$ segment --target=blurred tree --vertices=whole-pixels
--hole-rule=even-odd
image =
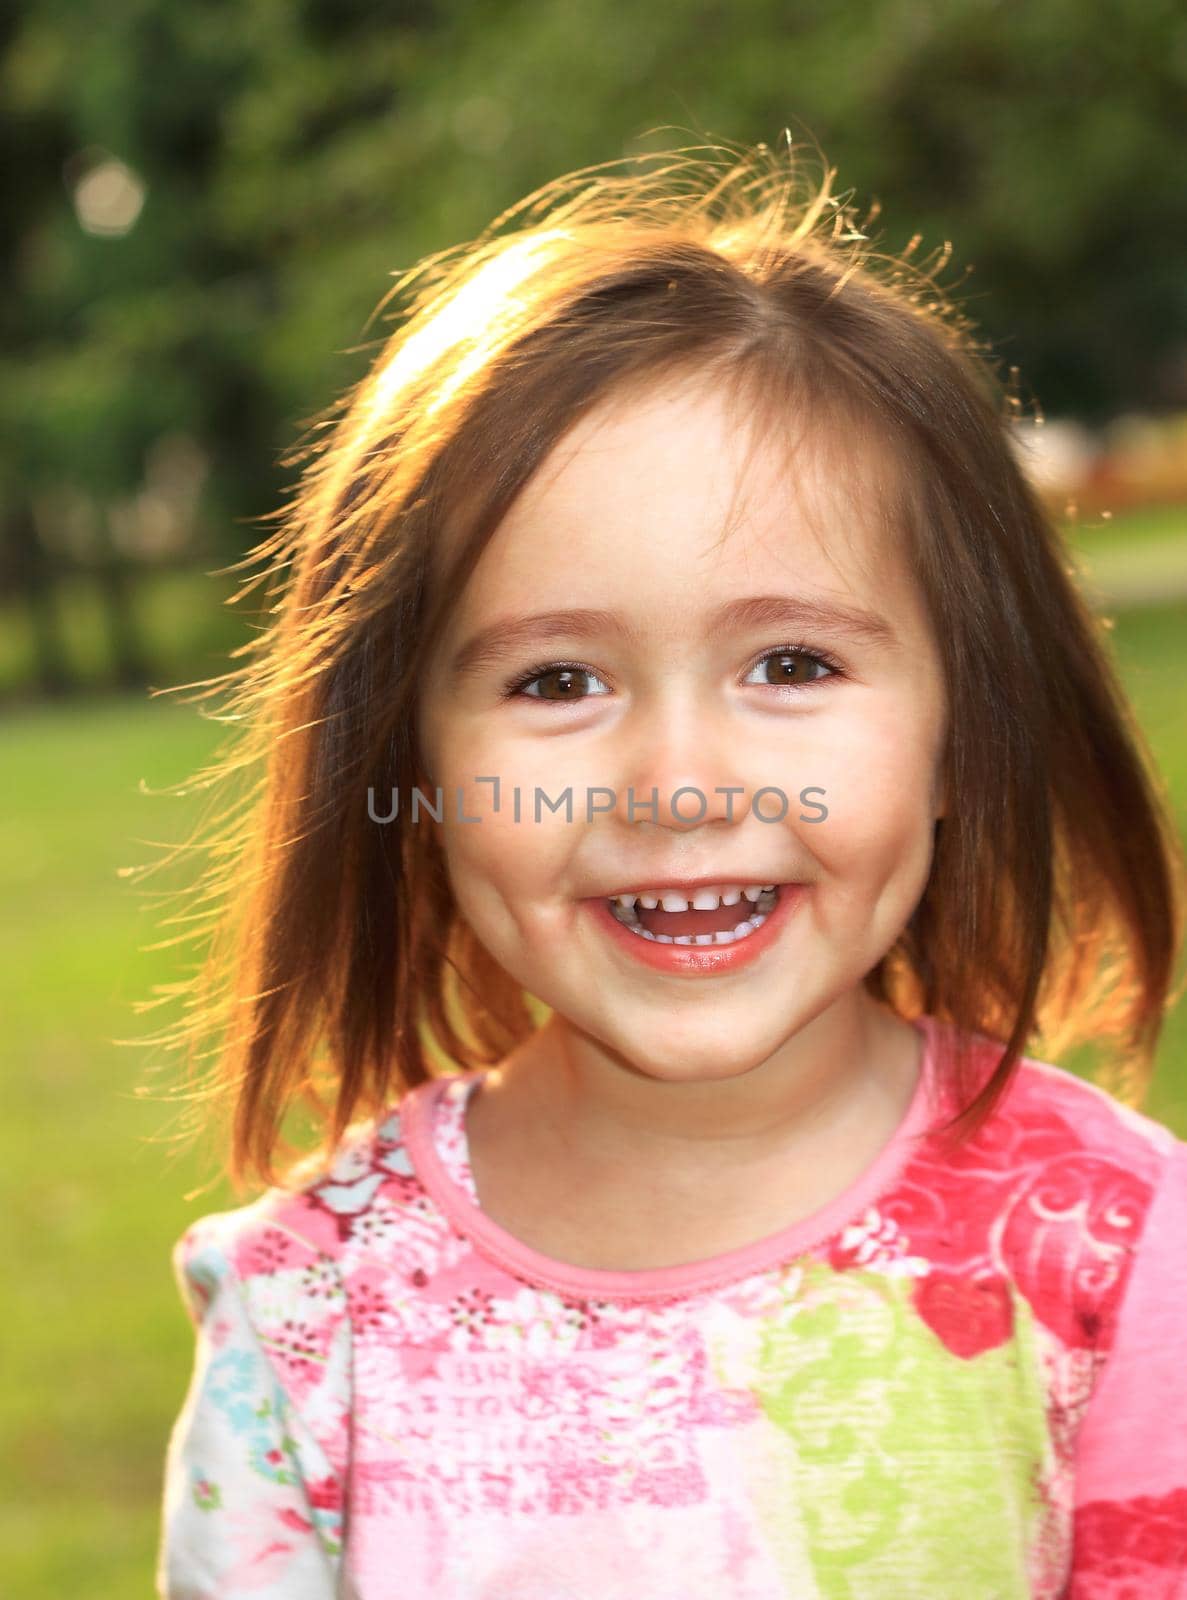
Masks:
[[[1187,101],[1187,17],[1175,0],[1046,0],[733,0],[664,0],[626,9],[610,0],[405,0],[396,8],[364,0],[106,0],[101,29],[86,27],[68,0],[11,0],[0,20],[0,194],[7,224],[0,239],[0,415],[6,441],[0,484],[9,542],[36,538],[54,518],[27,508],[64,483],[94,502],[113,570],[145,554],[136,515],[113,514],[143,487],[149,458],[164,438],[187,442],[209,459],[196,530],[201,551],[234,560],[292,485],[282,459],[309,420],[358,377],[388,325],[368,320],[394,275],[425,253],[473,235],[508,204],[560,172],[617,156],[715,140],[817,139],[863,213],[875,198],[883,209],[872,230],[880,249],[899,250],[918,231],[924,255],[950,238],[956,251],[947,280],[979,322],[1001,364],[1021,367],[1024,388],[1048,410],[1098,421],[1118,410],[1179,402],[1187,338],[1187,277],[1172,241],[1187,238],[1187,194],[1179,175]],[[48,570],[47,560],[7,561],[8,573]],[[109,586],[114,614],[128,611],[119,579]],[[135,637],[127,630],[126,671],[137,671]]]
[[[0,593],[9,590],[21,597],[30,624],[37,689],[46,696],[58,696],[75,687],[62,634],[51,564],[34,522],[32,507],[27,497],[14,491],[0,510]]]

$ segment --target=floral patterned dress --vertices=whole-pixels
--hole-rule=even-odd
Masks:
[[[881,1600],[1187,1600],[1187,1143],[1064,1070],[1028,1058],[984,1129],[955,1154],[943,1155],[929,1130],[950,1107],[942,1064],[951,1031],[925,1015],[923,1065],[914,1099],[897,1133],[855,1185],[814,1215],[752,1245],[694,1263],[647,1271],[585,1270],[534,1252],[482,1213],[466,1157],[465,1106],[480,1073],[434,1078],[347,1139],[331,1168],[298,1192],[271,1190],[251,1205],[198,1219],[177,1243],[174,1268],[198,1338],[192,1383],[168,1445],[157,1591],[166,1600]]]

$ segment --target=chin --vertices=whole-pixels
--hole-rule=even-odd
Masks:
[[[762,1065],[769,1057],[771,1051],[757,1050],[740,1057],[735,1048],[728,1053],[719,1050],[692,1057],[687,1053],[659,1060],[619,1053],[623,1065],[642,1076],[658,1081],[677,1083],[726,1081],[744,1075]]]

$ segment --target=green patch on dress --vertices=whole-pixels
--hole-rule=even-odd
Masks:
[[[211,1480],[199,1477],[193,1482],[192,1491],[194,1502],[201,1511],[210,1511],[222,1508],[222,1499],[220,1487]]]
[[[821,1600],[878,1600],[967,1595],[983,1600],[1029,1600],[1028,1553],[1052,1533],[1044,1491],[1053,1465],[1035,1323],[1027,1301],[1013,1293],[1013,1328],[1006,1342],[965,1360],[948,1349],[912,1306],[912,1280],[857,1268],[838,1273],[821,1262],[807,1262],[798,1300],[759,1336],[750,1386],[763,1413],[790,1445],[759,1495],[758,1515],[792,1591],[810,1569]]]

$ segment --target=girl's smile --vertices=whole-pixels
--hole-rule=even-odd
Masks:
[[[731,884],[721,893],[689,888],[663,893],[590,898],[587,904],[599,927],[631,957],[659,971],[695,976],[737,970],[771,947],[784,923],[806,892],[806,885],[790,884],[751,885],[745,890]]]
[[[945,698],[935,641],[904,552],[884,523],[869,470],[886,467],[874,444],[813,439],[789,462],[737,426],[703,378],[603,404],[574,427],[517,499],[475,567],[430,661],[421,702],[420,745],[426,776],[460,800],[438,826],[457,908],[501,966],[554,1011],[590,1083],[628,1068],[637,1092],[746,1077],[748,1096],[770,1097],[773,1120],[804,1092],[809,1059],[854,1059],[872,1005],[860,982],[898,938],[927,884],[939,798]],[[510,807],[510,789],[549,796],[550,805]],[[723,1108],[703,1103],[699,1116],[721,1128]],[[492,805],[494,774],[504,799]],[[727,1104],[742,1109],[736,1083]]]

